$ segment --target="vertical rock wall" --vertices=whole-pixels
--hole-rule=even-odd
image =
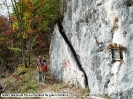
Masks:
[[[93,95],[98,95],[98,96],[107,94],[115,99],[132,99],[133,95],[133,38],[133,5],[132,0],[66,0],[67,6],[67,10],[64,16],[63,24],[64,30],[69,40],[73,46],[76,52],[81,64],[87,75],[88,81],[88,85],[90,89],[90,94]],[[67,44],[66,44],[58,30],[58,28],[56,25],[52,38],[50,52],[50,57],[51,63],[50,63],[52,75],[56,77],[66,83],[72,83],[85,89],[85,78],[83,72],[77,68],[78,64],[76,63],[73,55]],[[111,63],[112,58],[112,54],[109,54],[108,45],[115,43],[120,44],[128,49],[122,52],[123,56],[124,63],[120,64],[120,61],[118,61]]]
[[[12,11],[12,5],[11,0],[0,0],[0,15],[5,16],[6,17],[10,15],[8,14],[11,13]],[[9,13],[8,12],[8,8],[9,10]],[[7,1],[7,2],[6,3],[6,1]]]

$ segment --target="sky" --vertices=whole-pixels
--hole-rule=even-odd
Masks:
[[[6,1],[7,1],[7,3],[9,10],[10,14],[12,12],[12,8],[11,3],[12,5],[11,0],[5,0],[0,0],[0,15],[6,16],[6,18],[9,14],[8,15],[8,10],[6,5]]]

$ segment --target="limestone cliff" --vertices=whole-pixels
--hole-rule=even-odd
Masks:
[[[5,16],[5,17],[9,16],[9,15],[12,11],[12,5],[11,0],[0,0],[0,15]]]
[[[67,10],[64,15],[63,24],[65,34],[66,33],[67,37],[74,48],[81,65],[84,70],[85,74],[81,71],[79,69],[74,57],[68,45],[64,40],[60,33],[59,34],[58,26],[55,27],[52,38],[51,42],[50,53],[50,57],[51,63],[50,63],[52,75],[56,77],[66,83],[72,83],[85,89],[85,75],[87,75],[88,85],[90,89],[90,95],[97,95],[99,96],[107,94],[115,99],[132,99],[133,97],[133,40],[133,5],[132,0],[66,0],[67,6]],[[121,52],[123,62],[116,60],[111,64],[112,58],[112,54],[108,50],[108,45],[113,43],[119,44],[127,48],[127,49]]]

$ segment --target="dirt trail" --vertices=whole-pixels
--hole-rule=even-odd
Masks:
[[[46,81],[45,79],[44,84],[39,84],[38,93],[43,93],[47,94],[48,92],[48,95],[53,94],[58,94],[56,93],[63,94],[61,93],[69,94],[69,97],[63,97],[61,98],[62,97],[58,98],[60,97],[54,97],[54,99],[62,99],[62,98],[64,99],[68,98],[66,99],[90,99],[88,96],[88,92],[84,89],[78,88],[73,85],[70,85],[62,83],[55,78],[50,75],[50,72],[48,68],[48,71],[46,75]],[[48,99],[52,98],[53,99],[53,97],[46,97],[45,99],[49,98]]]
[[[88,96],[89,94],[86,89],[78,88],[71,84],[72,85],[65,84],[56,79],[56,78],[51,76],[49,63],[49,59],[47,56],[46,61],[47,59],[48,70],[46,74],[46,81],[45,79],[44,84],[39,84],[39,87],[37,91],[38,93],[42,93],[50,95],[53,94],[60,94],[65,93],[65,95],[69,94],[69,96],[63,97],[62,98],[60,97],[55,97],[51,96],[53,97],[47,97],[41,99],[45,99],[49,98],[48,99],[52,98],[56,99],[60,98],[59,99],[93,99],[88,97],[90,96]]]

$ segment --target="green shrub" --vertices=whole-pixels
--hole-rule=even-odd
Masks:
[[[85,88],[86,92],[90,93],[90,91],[89,86],[86,86],[86,90]]]
[[[113,99],[107,94],[105,94],[105,99]]]
[[[35,93],[37,88],[38,88],[38,84],[37,83],[32,81],[33,82],[30,82],[26,83],[26,85],[24,89],[24,90],[21,91],[21,93]]]

